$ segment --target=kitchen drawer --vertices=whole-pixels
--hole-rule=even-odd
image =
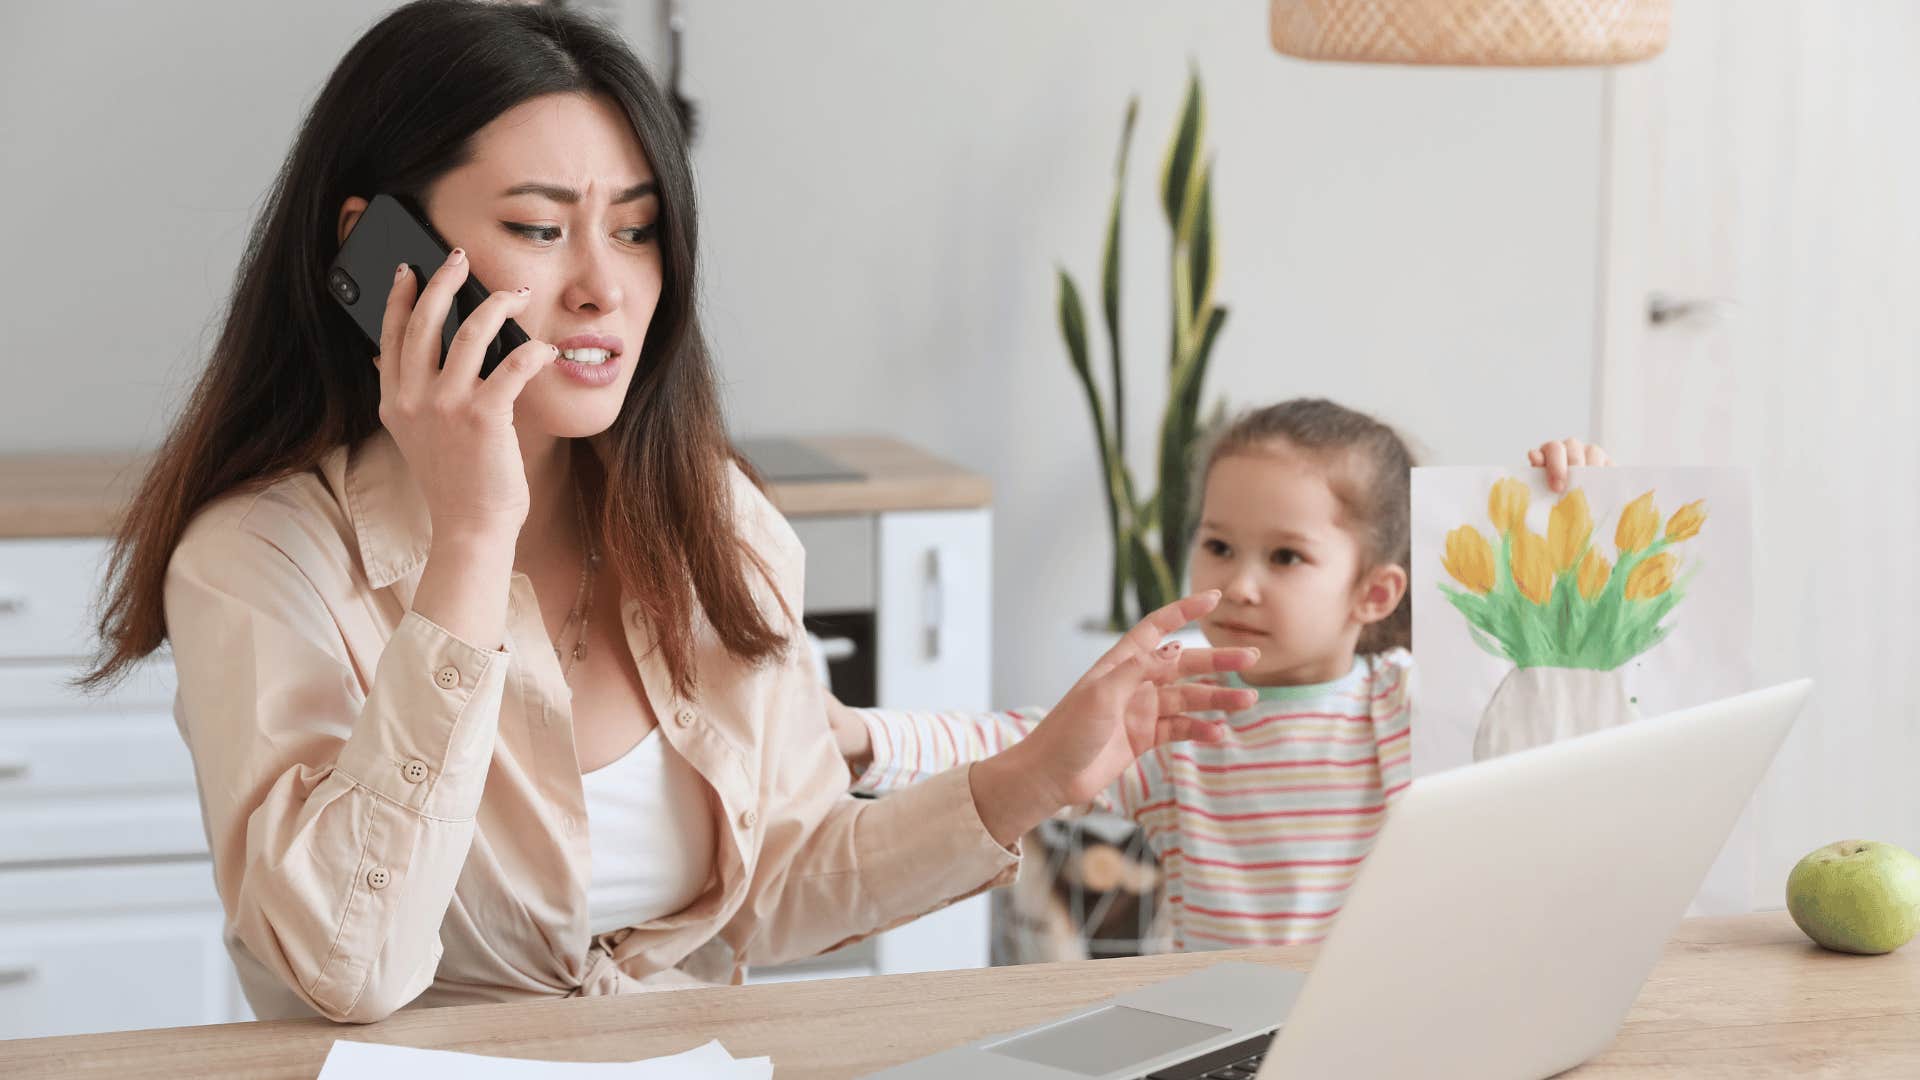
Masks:
[[[114,796],[47,797],[0,800],[0,869],[25,863],[42,864],[108,859],[204,857],[208,850],[196,792],[190,789],[178,793]]]
[[[102,580],[108,542],[100,539],[0,540],[0,659],[72,658],[89,656],[93,651],[90,609]]]
[[[229,1022],[248,1018],[222,939],[223,916],[205,863],[144,868],[114,867],[60,871],[0,871],[0,897],[39,897],[35,908],[23,911],[15,900],[0,905],[0,1040],[140,1028]],[[47,900],[66,900],[61,908],[48,910]]]
[[[871,611],[876,604],[875,519],[873,515],[824,515],[792,518],[790,522],[806,554],[803,608],[808,613]]]
[[[168,792],[192,795],[195,789],[191,756],[168,713],[149,713],[114,716],[90,714],[27,716],[0,716],[0,815],[22,803],[50,796]]]
[[[43,716],[51,713],[86,712],[120,716],[135,712],[171,713],[177,681],[169,650],[163,648],[131,669],[125,678],[110,689],[97,694],[85,693],[69,685],[83,670],[83,665],[70,661],[36,661],[0,660],[0,724],[12,716]]]

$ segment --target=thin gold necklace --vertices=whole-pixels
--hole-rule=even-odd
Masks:
[[[580,583],[574,607],[569,613],[556,636],[554,650],[556,660],[562,663],[563,679],[569,679],[575,665],[585,659],[587,651],[587,620],[592,598],[592,588],[600,556],[594,546],[583,493],[576,474],[574,487],[576,508],[583,550],[583,558]],[[564,657],[558,642],[564,640],[568,630],[578,622],[577,636],[573,646]]]

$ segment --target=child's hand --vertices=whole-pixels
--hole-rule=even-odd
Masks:
[[[847,763],[852,776],[857,779],[872,761],[872,747],[871,736],[865,722],[856,710],[844,705],[829,691],[825,696],[829,723],[834,735],[837,748]]]
[[[1528,460],[1532,466],[1546,469],[1549,489],[1557,494],[1565,492],[1570,468],[1578,466],[1611,466],[1612,461],[1603,449],[1597,445],[1584,444],[1578,438],[1567,438],[1562,440],[1550,441],[1528,452]]]

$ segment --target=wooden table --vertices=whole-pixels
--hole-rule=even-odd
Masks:
[[[627,1060],[678,1052],[718,1037],[735,1057],[771,1055],[779,1080],[853,1077],[982,1036],[1046,1020],[1115,993],[1231,957],[1305,969],[1314,950],[1290,948],[1140,958],[586,999],[403,1012],[379,1025],[346,1028],[315,1019],[0,1042],[0,1076],[102,1078],[191,1077],[195,1080],[313,1080],[333,1040],[343,1038],[550,1060]],[[1883,957],[1847,957],[1813,948],[1783,913],[1686,921],[1666,951],[1609,1052],[1567,1075],[1584,1080],[1611,1077],[1920,1077],[1920,945]]]

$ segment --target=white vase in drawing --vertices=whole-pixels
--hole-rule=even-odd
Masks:
[[[1474,739],[1473,760],[1478,761],[1627,723],[1639,718],[1638,711],[1626,691],[1619,671],[1552,667],[1518,667],[1506,676],[1484,710]]]

